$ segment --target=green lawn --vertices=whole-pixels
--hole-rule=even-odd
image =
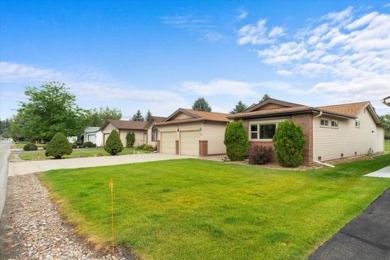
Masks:
[[[109,156],[109,154],[103,149],[105,148],[82,148],[80,149],[73,149],[73,150],[72,154],[63,156],[63,158],[68,158],[89,157],[93,157],[98,155],[101,156]],[[45,155],[45,151],[43,150],[39,150],[41,151],[26,152],[19,154],[19,157],[24,160],[31,160],[38,159],[38,157],[41,159],[48,159]],[[150,151],[148,150],[143,150],[135,148],[124,148],[124,149],[119,155],[131,154],[138,153],[150,153]],[[48,157],[51,158],[53,157]]]
[[[23,149],[23,147],[27,144],[32,142],[22,141],[21,141],[16,143],[15,143],[11,145],[11,149]],[[43,147],[46,145],[44,144],[35,144],[39,147]]]
[[[88,236],[91,241],[108,245],[111,237],[111,222],[110,193],[108,185],[110,178],[114,179],[116,244],[129,248],[137,256],[147,259],[304,259],[345,224],[361,212],[390,185],[390,179],[361,177],[367,173],[379,169],[390,164],[390,153],[371,160],[341,164],[336,167],[305,171],[275,170],[192,159],[144,163],[96,168],[48,171],[40,175],[42,182],[48,186],[52,196],[59,204],[63,214],[77,229],[80,234]]]
[[[390,152],[390,141],[385,141],[385,151]]]

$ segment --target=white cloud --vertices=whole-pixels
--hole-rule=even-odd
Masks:
[[[238,11],[237,19],[239,20],[243,20],[244,19],[248,16],[248,12],[245,10],[242,9]]]
[[[354,10],[351,6],[339,12],[332,12],[312,21],[307,27],[299,29],[289,35],[284,35],[285,42],[279,38],[273,41],[263,37],[267,28],[265,28],[265,20],[255,28],[251,27],[244,28],[246,35],[254,35],[253,31],[263,32],[262,36],[264,47],[257,52],[262,62],[271,66],[275,69],[276,73],[282,76],[302,75],[306,77],[310,77],[313,81],[317,81],[312,89],[313,93],[322,94],[339,98],[345,95],[348,101],[371,100],[379,100],[390,93],[390,42],[390,14],[374,11],[366,12],[362,9]],[[253,37],[243,38],[240,34],[238,38],[240,45],[247,44],[258,45],[259,39]]]
[[[256,84],[239,81],[235,81],[223,79],[216,79],[206,83],[197,81],[187,81],[182,83],[179,89],[192,92],[200,96],[218,96],[218,95],[222,96],[226,95],[231,96],[248,96],[257,95],[254,89],[256,86]]]
[[[0,64],[0,83],[15,83],[19,82],[28,83],[38,81],[58,81],[62,77],[61,73],[49,69],[45,69],[29,65],[2,61]]]
[[[163,23],[185,31],[191,34],[199,35],[199,38],[213,43],[221,39],[222,39],[222,35],[216,30],[215,26],[211,24],[210,20],[206,17],[201,17],[189,14],[190,15],[184,15],[170,16],[160,17]]]
[[[272,38],[282,36],[284,35],[284,29],[282,27],[276,26],[277,27],[273,27],[270,32],[269,31],[268,37]]]
[[[247,24],[240,28],[238,32],[238,44],[241,45],[251,44],[254,45],[269,44],[274,42],[277,37],[284,35],[284,29],[281,27],[273,27],[267,35],[268,29],[265,25],[267,20],[261,18],[255,25]]]

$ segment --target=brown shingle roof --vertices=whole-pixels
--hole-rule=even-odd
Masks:
[[[156,124],[157,125],[165,125],[181,123],[185,123],[203,121],[221,122],[226,123],[229,121],[226,117],[230,114],[212,112],[198,111],[190,109],[186,109],[180,108],[171,115],[163,122]],[[181,113],[183,113],[191,117],[192,118],[178,119],[171,120],[177,115]]]
[[[110,123],[116,127],[117,129],[130,130],[145,130],[146,128],[146,122],[133,121],[121,120],[114,120],[110,119],[106,121],[101,128],[102,129],[104,128]]]
[[[369,103],[367,100],[366,102],[362,102],[346,104],[334,105],[317,107],[317,109],[322,110],[329,112],[333,112],[335,113],[353,116],[356,116],[359,111],[369,105]]]
[[[304,113],[323,112],[335,116],[351,118],[355,118],[358,112],[362,109],[369,105],[371,103],[367,102],[362,102],[346,104],[334,105],[328,106],[314,107],[304,106],[302,105],[289,108],[282,108],[256,111],[252,112],[246,112],[233,115],[227,117],[233,119],[236,118],[251,118],[256,116],[261,117],[281,115],[289,115],[297,113]]]

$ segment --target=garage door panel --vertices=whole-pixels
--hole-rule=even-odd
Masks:
[[[180,154],[187,155],[199,155],[199,145],[200,131],[182,131],[184,132],[180,132]]]
[[[176,132],[162,132],[161,135],[161,141],[160,143],[161,153],[174,154],[176,153]]]

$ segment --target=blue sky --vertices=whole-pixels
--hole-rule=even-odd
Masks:
[[[240,99],[248,105],[258,102],[265,93],[274,98],[314,106],[371,100],[379,115],[390,113],[390,109],[379,102],[390,93],[390,1],[199,1],[105,1],[101,0],[63,1],[0,0],[0,117],[4,119],[16,113],[18,102],[26,100],[23,93],[26,86],[38,86],[43,82],[55,81],[64,82],[76,96],[78,105],[87,109],[105,106],[122,110],[124,120],[128,119],[139,109],[145,114],[149,108],[155,116],[167,116],[180,107],[189,108],[198,97],[204,97],[215,112],[230,112]]]

